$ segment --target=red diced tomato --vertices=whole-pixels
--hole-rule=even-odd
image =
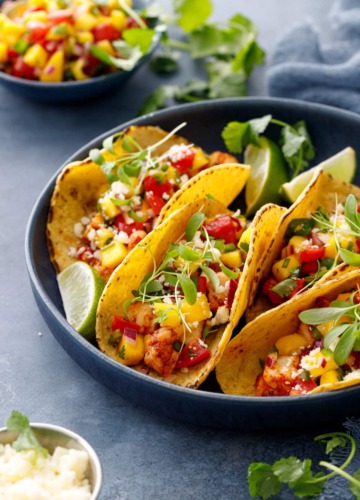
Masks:
[[[155,216],[160,214],[161,211],[165,204],[164,200],[159,196],[151,192],[146,192],[145,194],[145,198],[147,202],[148,202],[150,207],[153,211]]]
[[[193,366],[207,359],[211,356],[211,352],[203,345],[200,343],[198,339],[193,339],[187,344],[183,348],[179,356],[176,366],[177,369],[185,368]]]
[[[222,215],[215,218],[204,226],[209,235],[214,237],[216,239],[223,239],[226,244],[231,243],[236,244],[236,235],[237,229],[234,225],[233,221],[230,215]]]
[[[72,17],[72,9],[59,9],[48,13],[48,18],[51,24],[54,25],[62,23],[71,21]]]
[[[189,170],[193,163],[196,154],[195,150],[188,148],[184,148],[175,152],[174,155],[169,158],[171,165],[177,169],[180,173],[184,173]]]
[[[200,293],[205,294],[207,290],[207,280],[205,276],[198,276],[197,278],[198,284],[197,289],[198,293]]]
[[[300,252],[299,255],[300,262],[310,262],[319,260],[323,258],[325,253],[325,247],[323,247],[311,246]]]
[[[8,59],[11,61],[19,57],[19,53],[12,47],[10,46],[8,49]]]
[[[111,327],[113,331],[115,330],[119,330],[123,333],[124,328],[127,328],[139,331],[141,327],[135,323],[131,323],[130,321],[126,320],[120,316],[114,315]]]
[[[156,181],[156,177],[152,175],[148,175],[144,180],[143,183],[145,190],[145,191],[150,192],[160,197],[162,197],[164,193],[168,194],[171,191],[172,187],[169,181],[165,181],[161,183]]]
[[[313,261],[309,262],[304,262],[301,266],[301,275],[304,276],[308,276],[316,274],[318,270],[318,262],[316,261]]]
[[[289,295],[289,299],[290,299],[301,290],[303,289],[306,283],[304,279],[296,279],[296,286]]]
[[[92,31],[95,38],[95,41],[107,40],[111,41],[116,40],[121,38],[121,32],[114,26],[109,22],[103,22],[105,23],[100,23],[96,26],[94,27],[93,31]]]
[[[18,77],[32,80],[37,78],[36,72],[36,68],[31,67],[26,64],[23,60],[23,56],[19,56],[14,62],[11,72],[12,75]]]
[[[330,303],[330,300],[328,298],[324,297],[318,297],[315,301],[315,307],[318,308],[325,307],[329,307]]]
[[[277,280],[276,279],[271,277],[271,278],[267,279],[264,284],[262,288],[262,294],[268,297],[271,302],[276,305],[283,303],[285,299],[283,298],[278,294],[272,290],[273,287],[278,284]]]
[[[226,307],[230,309],[232,306],[237,288],[238,286],[238,280],[235,280],[231,279],[229,285],[229,290],[226,302]]]
[[[122,231],[125,232],[129,237],[134,231],[139,230],[144,230],[148,233],[150,229],[149,229],[146,224],[140,221],[135,221],[131,223],[126,223],[123,215],[119,214],[115,219],[114,224],[118,231]]]
[[[45,39],[45,37],[49,31],[50,27],[49,25],[43,22],[35,20],[27,22],[27,39],[29,43],[37,43]]]
[[[300,395],[311,391],[317,387],[316,381],[312,380],[307,381],[302,379],[296,379],[294,387],[290,390],[290,395]]]

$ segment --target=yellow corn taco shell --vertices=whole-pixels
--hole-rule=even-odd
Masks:
[[[360,285],[360,269],[347,266],[342,266],[336,277],[320,284],[316,287],[259,316],[253,321],[247,324],[228,344],[216,368],[216,377],[224,393],[236,395],[254,396],[256,379],[262,370],[260,360],[264,360],[273,349],[278,339],[286,335],[296,332],[299,323],[298,316],[300,312],[315,307],[316,299],[323,297],[333,300],[341,293],[356,290]],[[308,394],[342,389],[353,385],[360,384],[360,371],[355,371],[349,380],[320,385]]]
[[[56,272],[60,272],[67,266],[77,260],[75,256],[69,254],[69,248],[78,246],[79,240],[74,233],[74,225],[84,217],[97,210],[97,201],[110,187],[106,177],[99,165],[88,159],[68,164],[58,176],[50,204],[47,227],[47,237],[49,253]],[[187,182],[165,206],[159,217],[160,222],[183,204],[210,194],[227,206],[232,202],[244,186],[250,174],[249,167],[233,163],[228,163],[220,166],[214,166],[198,173]],[[147,126],[137,127],[133,126],[123,132],[115,142],[113,146],[114,151],[119,155],[123,150],[121,145],[124,136],[131,136],[142,148],[146,148],[164,139],[169,134],[158,127]],[[165,142],[157,147],[153,154],[158,155],[164,154],[171,146],[178,144],[190,144],[188,140],[177,135],[173,135]],[[108,162],[112,160],[112,155],[107,151],[102,151]],[[201,149],[197,148],[201,155],[210,161],[209,157]]]
[[[270,275],[273,264],[276,260],[280,258],[281,252],[284,245],[284,236],[289,223],[294,219],[307,217],[319,207],[323,208],[325,211],[330,212],[336,208],[336,203],[343,203],[350,192],[360,199],[360,188],[351,184],[335,179],[319,167],[314,173],[313,179],[307,188],[293,205],[287,210],[283,214],[278,222],[274,232],[274,238],[271,242],[267,251],[264,255],[260,266],[261,270],[258,281],[255,286]],[[257,290],[252,289],[250,302],[246,314],[246,319],[248,322],[267,310],[275,306],[264,296],[256,296]],[[319,283],[327,278],[329,274],[326,274]],[[335,272],[332,269],[330,273]]]
[[[221,213],[226,213],[226,208],[218,202],[205,199],[191,202],[174,212],[150,233],[145,238],[140,246],[136,247],[113,273],[105,289],[98,306],[96,328],[96,336],[98,344],[101,350],[113,359],[120,362],[119,356],[114,346],[109,342],[112,333],[111,324],[114,315],[124,316],[123,303],[132,296],[132,290],[137,289],[146,274],[154,269],[154,260],[158,264],[164,256],[172,242],[176,242],[183,234],[187,223],[192,214],[199,210],[211,217]],[[266,205],[255,217],[249,245],[249,251],[238,284],[230,314],[229,320],[226,326],[222,325],[217,332],[206,339],[211,355],[209,359],[190,368],[185,374],[179,370],[169,377],[169,381],[177,385],[195,389],[204,381],[216,365],[232,334],[233,329],[246,309],[249,296],[249,285],[256,277],[260,258],[269,240],[273,235],[273,230],[284,209],[274,205]],[[162,378],[157,374],[151,371],[150,375],[156,378]]]

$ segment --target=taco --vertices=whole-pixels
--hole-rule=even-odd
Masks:
[[[226,153],[216,152],[208,155],[201,149],[173,132],[167,133],[159,128],[147,126],[132,127],[105,140],[103,150],[91,150],[89,158],[67,165],[58,177],[49,210],[47,232],[49,253],[56,272],[60,272],[68,265],[79,259],[91,265],[107,280],[116,266],[122,261],[127,254],[155,225],[158,217],[162,220],[183,203],[210,194],[228,206],[242,189],[249,176],[249,167],[238,164],[236,158]],[[223,162],[221,166],[214,166],[218,162]]]
[[[255,302],[250,301],[246,316],[248,322],[263,312],[284,302],[312,287],[333,274],[337,266],[343,262],[360,266],[360,227],[357,209],[360,198],[360,188],[335,179],[322,170],[317,168],[312,181],[305,192],[284,214],[280,220],[275,231],[275,236],[263,258],[257,293],[252,293]]]
[[[125,259],[113,273],[105,288],[97,309],[96,338],[100,349],[114,360],[156,378],[165,380],[181,386],[197,388],[214,368],[231,336],[233,329],[246,309],[249,293],[249,285],[256,274],[259,262],[283,209],[275,205],[266,205],[257,214],[250,226],[239,213],[232,213],[216,200],[203,199],[188,203],[173,213],[152,231]]]
[[[321,284],[272,310],[266,312],[244,327],[238,335],[230,341],[216,369],[216,377],[224,393],[251,396],[291,396],[337,390],[360,383],[360,343],[357,337],[359,326],[358,320],[360,311],[360,269],[343,266],[342,271],[337,277]]]

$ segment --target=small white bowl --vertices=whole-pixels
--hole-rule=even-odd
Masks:
[[[31,427],[40,443],[45,448],[52,454],[57,446],[69,449],[74,449],[84,451],[89,455],[89,465],[86,474],[86,478],[90,481],[92,495],[90,500],[95,500],[98,498],[102,484],[102,469],[100,461],[95,451],[87,441],[77,434],[65,428],[56,425],[39,423],[30,423]],[[0,429],[0,445],[11,444],[16,440],[18,433],[8,430],[5,426]]]

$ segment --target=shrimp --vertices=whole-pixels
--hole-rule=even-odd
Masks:
[[[217,310],[221,306],[225,304],[229,291],[229,280],[224,273],[220,271],[216,273],[219,279],[219,284],[216,290],[215,290],[209,281],[209,287],[208,298],[211,311]]]
[[[296,374],[299,366],[299,356],[295,355],[289,356],[278,356],[276,360],[269,366],[266,363],[263,373],[257,378],[256,385],[256,396],[284,396],[289,394],[294,382],[294,374]]]
[[[128,308],[128,317],[129,321],[136,324],[140,326],[139,332],[142,334],[149,334],[154,332],[155,328],[155,315],[152,307],[149,303],[145,302],[145,303],[135,301],[130,304]]]
[[[164,377],[166,377],[170,375],[174,369],[180,353],[174,348],[174,343],[179,339],[177,333],[172,329],[168,327],[161,327],[152,334],[146,344],[144,360],[147,365]]]
[[[215,151],[210,154],[210,166],[221,165],[219,164],[230,163],[238,163],[238,161],[236,157],[225,152],[217,151]]]

